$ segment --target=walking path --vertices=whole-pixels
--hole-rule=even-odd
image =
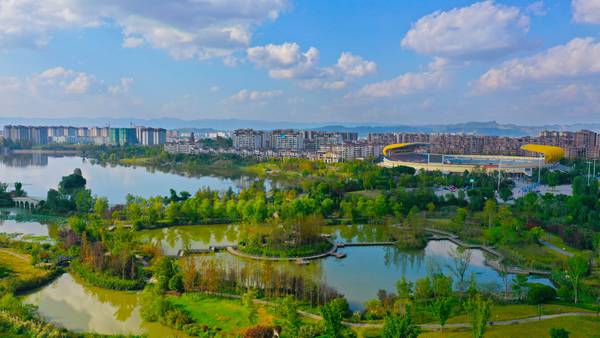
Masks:
[[[6,249],[0,249],[0,253],[1,252],[8,254],[25,261],[25,262],[29,263],[29,259],[27,256],[13,252],[13,251]]]
[[[564,255],[568,257],[571,257],[575,255],[555,245],[543,240],[540,240],[539,242],[550,249],[554,251]]]

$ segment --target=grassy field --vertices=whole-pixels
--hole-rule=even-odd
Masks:
[[[489,321],[499,321],[517,319],[538,316],[539,314],[537,305],[530,305],[520,304],[518,305],[494,305],[492,308],[492,315]],[[543,315],[547,315],[554,314],[572,312],[591,312],[581,308],[555,304],[543,304],[542,309]],[[468,323],[469,319],[467,315],[454,316],[448,320],[448,323]]]
[[[2,265],[8,268],[12,271],[12,275],[19,279],[24,280],[41,277],[47,274],[49,272],[46,270],[36,268],[30,264],[32,258],[28,255],[19,253],[9,248],[0,248],[0,261]]]
[[[216,327],[221,328],[224,333],[239,334],[243,328],[251,326],[248,320],[248,310],[242,305],[240,300],[223,298],[200,294],[201,293],[186,293],[179,297],[173,297],[169,298],[172,303],[180,305],[188,311],[197,323],[211,327]],[[263,324],[268,325],[272,324],[274,317],[263,307],[258,307],[258,324]]]
[[[600,337],[600,317],[563,317],[558,318],[516,325],[504,326],[496,326],[488,327],[485,336],[487,338],[511,338],[534,337],[538,338],[549,337],[549,330],[552,328],[566,328],[570,333],[570,338],[583,338]],[[444,336],[447,337],[472,337],[472,332],[468,329],[459,330],[446,330]],[[440,332],[424,332],[418,337],[441,337]]]

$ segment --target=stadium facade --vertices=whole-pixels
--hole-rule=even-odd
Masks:
[[[535,144],[528,144],[521,147],[522,151],[526,152],[532,156],[473,155],[437,154],[429,153],[429,143],[399,143],[387,145],[383,150],[383,160],[380,165],[386,167],[407,166],[417,170],[434,171],[440,171],[446,173],[462,173],[466,171],[482,170],[488,173],[498,171],[515,174],[531,175],[534,168],[539,168],[552,165],[564,157],[565,151],[560,147]]]

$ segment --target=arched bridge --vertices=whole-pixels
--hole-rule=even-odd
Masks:
[[[20,208],[29,209],[34,209],[40,206],[40,203],[44,201],[44,199],[37,197],[32,197],[29,196],[25,197],[13,197],[13,201],[14,201],[16,207]]]

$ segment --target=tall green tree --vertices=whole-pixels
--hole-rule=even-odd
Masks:
[[[566,272],[567,278],[573,290],[574,299],[574,303],[577,304],[579,297],[579,292],[581,279],[588,273],[589,269],[589,261],[584,257],[580,255],[576,255],[567,259],[566,266]]]
[[[405,314],[388,314],[385,318],[381,334],[381,338],[417,338],[421,331],[419,326],[415,324],[412,320],[410,308],[408,308]]]
[[[477,294],[476,296],[468,300],[466,306],[468,310],[471,323],[472,331],[473,338],[483,338],[487,327],[488,321],[491,316],[491,309],[492,301],[484,299],[481,294]]]

